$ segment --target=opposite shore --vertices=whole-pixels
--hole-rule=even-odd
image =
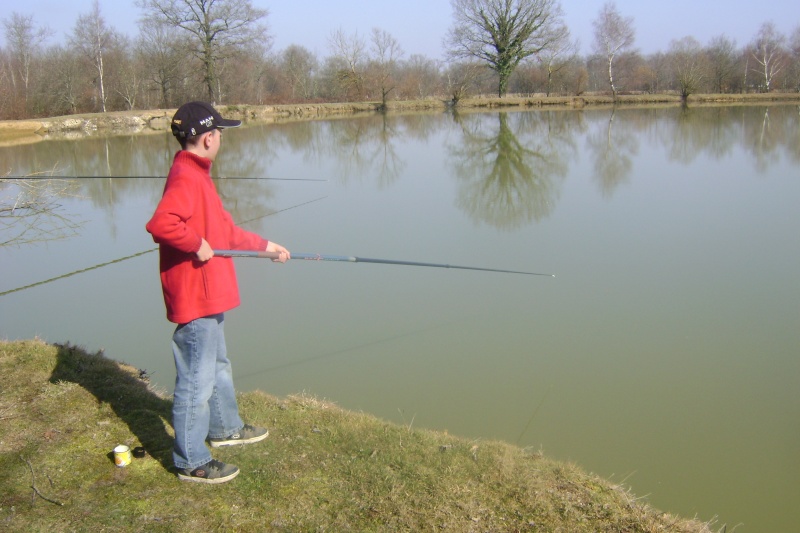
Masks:
[[[406,101],[390,101],[385,106],[379,102],[335,103],[311,103],[272,105],[217,105],[218,109],[226,116],[239,119],[246,123],[263,123],[308,120],[384,112],[394,113],[442,111],[452,107],[464,111],[508,108],[527,109],[581,109],[594,107],[662,106],[679,106],[683,104],[679,95],[672,94],[619,95],[615,104],[613,97],[604,95],[560,96],[536,95],[532,96],[484,97],[463,99],[454,107],[450,101],[439,99],[430,99]],[[0,121],[0,145],[34,142],[50,136],[82,136],[101,132],[138,133],[167,131],[174,109],[140,110],[71,115],[40,119]],[[703,94],[690,96],[686,105],[692,106],[715,105],[732,105],[800,102],[800,93],[766,93],[762,94]]]

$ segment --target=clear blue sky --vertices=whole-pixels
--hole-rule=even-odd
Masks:
[[[433,58],[442,58],[442,40],[452,22],[450,0],[252,0],[255,6],[268,9],[270,13],[266,21],[274,38],[274,52],[293,44],[299,44],[322,56],[328,55],[328,38],[334,30],[341,29],[348,35],[355,34],[367,38],[374,26],[387,31],[399,42],[406,56],[417,53]],[[800,2],[796,0],[673,0],[665,2],[647,2],[640,0],[617,0],[616,5],[623,16],[633,18],[636,32],[636,47],[645,54],[667,50],[671,40],[691,35],[705,45],[714,36],[724,34],[741,46],[752,40],[763,22],[773,21],[779,30],[788,36],[800,23]],[[91,12],[92,0],[3,0],[2,19],[7,19],[11,12],[34,16],[34,24],[51,27],[56,33],[51,41],[63,43],[73,28],[78,15]],[[605,0],[562,0],[565,19],[574,37],[579,37],[584,53],[590,52],[593,40],[593,22]],[[134,37],[138,32],[137,21],[142,14],[132,0],[100,0],[101,12],[107,24],[122,33]],[[4,32],[0,46],[5,46]]]

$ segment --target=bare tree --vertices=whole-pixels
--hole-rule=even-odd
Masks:
[[[270,82],[265,78],[268,70],[268,57],[264,48],[258,43],[248,43],[250,44],[238,47],[218,63],[217,90],[217,95],[220,101],[252,102],[255,97],[257,102],[263,102],[260,98],[260,91],[265,84]]]
[[[451,62],[445,73],[445,79],[446,88],[451,98],[452,105],[457,105],[461,99],[465,98],[471,90],[473,90],[480,86],[485,73],[488,71],[482,63],[473,62]]]
[[[97,72],[97,81],[98,97],[102,111],[106,112],[107,97],[105,87],[105,67],[104,56],[114,43],[115,37],[112,31],[106,25],[100,11],[99,0],[94,0],[92,9],[90,13],[79,16],[76,23],[69,43],[79,50],[91,63],[93,67]]]
[[[35,28],[32,15],[27,16],[12,12],[9,18],[3,19],[3,23],[9,57],[9,72],[12,88],[15,93],[22,91],[22,96],[25,114],[29,112],[28,99],[31,82],[31,71],[34,60],[39,54],[42,45],[53,32],[45,27]]]
[[[614,2],[607,2],[601,9],[597,19],[593,22],[595,33],[595,50],[606,58],[608,81],[615,100],[617,96],[617,89],[614,82],[613,62],[617,55],[633,45],[635,37],[632,18],[623,18],[617,9]]]
[[[135,108],[137,104],[137,99],[141,92],[145,77],[145,71],[143,58],[141,52],[128,45],[126,37],[122,36],[121,41],[116,60],[119,65],[119,75],[116,80],[115,87],[112,88],[123,100],[127,109],[131,110]]]
[[[377,28],[373,28],[371,38],[371,42],[373,55],[370,61],[371,69],[375,83],[381,94],[381,98],[382,106],[385,108],[388,96],[391,91],[395,89],[398,62],[404,53],[397,40],[387,32]]]
[[[407,61],[404,61],[400,66],[402,80],[398,89],[401,98],[423,98],[437,94],[441,86],[441,70],[439,62],[420,54],[412,54]]]
[[[335,71],[335,82],[347,97],[361,99],[364,95],[366,52],[366,43],[356,34],[349,36],[340,28],[332,33],[329,39],[329,43],[333,51],[332,59]]]
[[[136,0],[136,5],[145,11],[144,22],[165,23],[170,26],[179,28],[193,37],[192,52],[202,63],[203,81],[206,87],[208,98],[213,101],[219,95],[218,65],[238,49],[258,43],[266,50],[271,43],[266,27],[258,22],[269,14],[267,10],[255,8],[250,0]]]
[[[185,60],[184,52],[181,48],[179,40],[175,37],[166,24],[161,23],[155,24],[142,22],[139,26],[140,30],[139,39],[136,46],[145,66],[145,75],[151,90],[157,92],[158,98],[157,105],[164,108],[174,107],[178,105],[176,92],[182,81]]]
[[[286,83],[290,86],[292,98],[300,98],[309,99],[314,97],[316,93],[314,74],[318,68],[318,62],[315,56],[307,49],[298,45],[290,45],[281,55],[280,64],[281,66],[280,71],[282,75],[286,79]]]
[[[553,77],[566,68],[575,57],[579,47],[577,41],[570,40],[570,33],[566,25],[561,24],[554,27],[552,44],[547,49],[543,50],[539,57],[547,72],[547,84],[546,95],[550,96],[552,89]]]
[[[48,50],[43,60],[49,74],[48,89],[45,96],[47,100],[46,107],[50,116],[66,115],[78,112],[79,104],[79,94],[82,77],[81,61],[76,54],[58,45]]]
[[[730,82],[736,69],[737,63],[736,47],[735,42],[724,35],[720,35],[711,39],[706,51],[711,68],[710,74],[712,85],[712,89],[718,93],[726,92],[729,90]]]
[[[752,55],[759,67],[753,68],[763,76],[765,92],[770,92],[774,77],[785,67],[786,63],[785,51],[784,49],[786,40],[785,36],[778,31],[772,22],[766,22],[761,27],[752,45],[753,49]]]
[[[682,100],[686,103],[689,95],[697,92],[708,71],[706,59],[701,45],[694,37],[685,37],[681,39],[672,41],[669,51],[669,58],[675,80],[679,88]]]
[[[790,82],[793,90],[800,91],[800,24],[793,31],[790,38],[791,62]]]
[[[453,60],[476,59],[487,63],[499,76],[498,96],[506,95],[509,78],[521,61],[528,57],[538,54],[552,45],[561,26],[562,10],[557,0],[451,0],[455,21],[446,38],[448,53]]]

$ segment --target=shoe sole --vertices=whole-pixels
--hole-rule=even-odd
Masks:
[[[237,469],[236,471],[229,475],[217,478],[210,478],[195,477],[179,473],[178,476],[179,480],[187,482],[194,482],[208,484],[219,484],[224,483],[231,480],[237,476],[241,472]]]
[[[262,441],[266,439],[269,435],[269,431],[266,431],[266,433],[262,435],[248,439],[242,439],[219,441],[209,440],[209,443],[212,448],[217,448],[227,446],[231,446],[249,444]]]

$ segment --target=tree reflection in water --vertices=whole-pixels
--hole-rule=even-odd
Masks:
[[[511,114],[503,112],[497,114],[463,115],[455,111],[453,118],[463,135],[448,147],[455,174],[461,182],[456,203],[474,219],[500,229],[514,229],[533,221],[538,221],[549,216],[559,193],[559,186],[567,174],[569,155],[575,152],[574,137],[578,130],[573,123],[567,126],[566,121],[579,115],[554,112],[520,113]],[[498,124],[495,129],[487,123],[497,117]]]
[[[638,145],[635,129],[628,127],[614,127],[617,110],[616,105],[611,111],[606,127],[591,133],[587,136],[587,143],[594,156],[595,179],[599,182],[602,193],[605,197],[609,197],[618,186],[628,180],[632,167],[632,158],[638,151]]]
[[[74,181],[59,179],[43,179],[37,178],[18,180],[4,179],[0,177],[0,247],[43,243],[63,239],[77,235],[84,223],[80,215],[65,208],[62,204],[65,198],[76,195],[77,187]]]

